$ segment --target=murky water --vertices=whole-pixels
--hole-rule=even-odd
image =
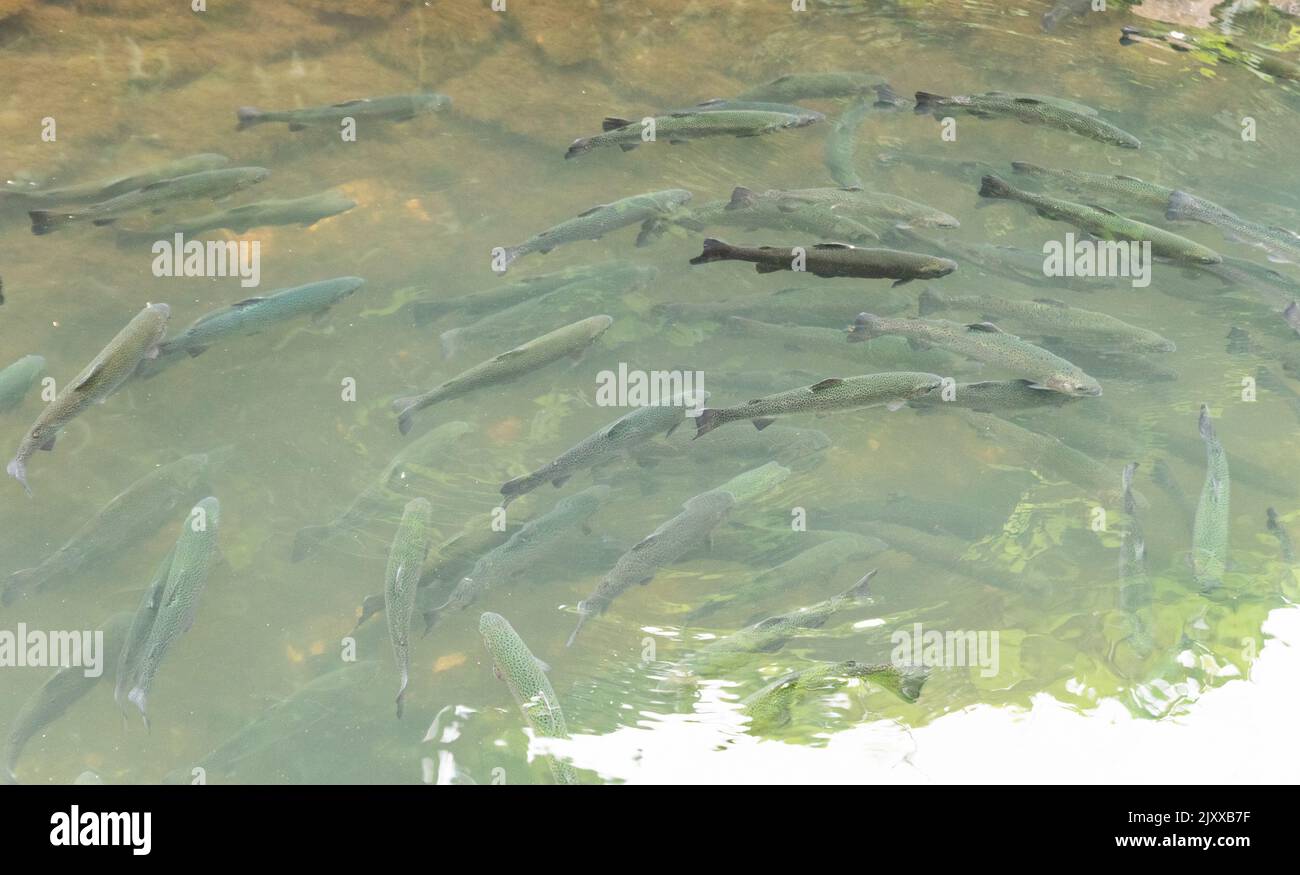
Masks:
[[[882,749],[906,753],[905,730],[978,703],[1019,707],[1044,691],[1086,712],[1109,697],[1154,720],[1195,710],[1198,691],[1249,675],[1266,614],[1296,596],[1295,568],[1265,524],[1270,506],[1284,529],[1299,533],[1300,340],[1281,315],[1300,270],[1205,223],[1171,222],[1150,202],[1097,202],[1275,274],[1236,282],[1186,264],[1155,262],[1146,288],[1125,279],[1043,276],[1043,245],[1078,229],[977,193],[984,174],[1088,204],[1012,171],[1009,162],[1133,177],[1195,194],[1259,224],[1299,228],[1297,84],[1259,71],[1259,56],[1297,61],[1300,18],[1255,4],[1151,3],[1064,18],[1044,33],[1046,3],[926,2],[733,2],[475,3],[295,3],[214,3],[205,11],[136,12],[133,2],[15,3],[0,8],[0,153],[9,188],[25,192],[108,179],[200,152],[271,170],[269,178],[214,204],[203,198],[33,236],[23,196],[0,196],[0,365],[38,353],[59,390],[149,301],[169,304],[171,339],[202,315],[250,297],[337,276],[362,276],[366,285],[329,308],[177,355],[72,420],[28,465],[33,497],[8,480],[0,507],[4,572],[36,567],[131,484],[186,455],[208,453],[208,466],[167,517],[86,553],[84,564],[5,608],[0,630],[94,630],[116,612],[133,612],[199,497],[220,498],[219,551],[191,630],[172,644],[149,694],[150,733],[130,703],[126,728],[112,697],[116,670],[28,740],[14,771],[22,782],[68,782],[90,769],[112,784],[186,779],[201,765],[209,782],[548,782],[554,778],[478,633],[482,611],[501,613],[541,661],[572,739],[563,745],[583,782],[649,780],[632,751],[612,763],[605,740],[622,727],[669,734],[688,722],[716,735],[716,757],[746,736],[819,747],[864,721],[880,721]],[[761,136],[597,149],[566,162],[565,148],[609,117],[634,118],[740,93],[789,73],[874,72],[902,96],[1021,92],[1076,100],[1143,142],[1137,151],[1014,120],[881,107],[865,113],[851,161],[867,189],[905,197],[955,216],[961,227],[894,230],[890,219],[867,223],[884,245],[951,256],[957,273],[891,288],[888,281],[755,272],[748,263],[689,265],[705,237],[782,247],[827,242],[800,231],[673,224],[651,245],[636,246],[636,226],[522,258],[500,277],[492,253],[600,204],[648,191],[688,189],[695,210],[734,191],[831,187],[823,143],[849,99],[800,99],[829,120]],[[547,483],[496,513],[502,483],[533,471],[625,413],[597,394],[601,371],[700,371],[714,409],[830,378],[892,370],[929,371],[962,383],[1023,375],[887,338],[849,345],[841,335],[859,312],[911,317],[924,292],[1062,301],[1157,332],[1177,350],[1137,355],[972,308],[934,315],[967,323],[988,319],[1077,363],[1102,383],[1103,395],[987,416],[943,408],[793,414],[763,432],[736,421],[694,440],[690,421],[554,488]],[[385,592],[385,564],[407,500],[431,501],[433,551],[418,608],[439,604],[482,555],[594,482],[611,488],[597,512],[566,527],[463,611],[445,611],[428,635],[416,610],[405,716],[393,715],[399,677],[382,613],[353,631],[363,599]],[[356,206],[315,222],[196,233],[261,245],[258,287],[231,276],[157,277],[151,245],[177,222],[237,205],[331,190]],[[772,460],[789,473],[738,499],[709,538],[619,596],[566,647],[583,601],[629,549],[681,512],[684,503]],[[899,663],[894,633],[976,632],[998,660],[939,660],[916,697],[899,695],[878,675],[807,684],[780,720],[751,722],[740,702],[786,674],[842,662]],[[615,321],[578,360],[555,362],[419,412],[403,437],[390,405],[550,330],[599,313]],[[1197,419],[1205,403],[1231,470],[1228,565],[1216,590],[1202,594],[1188,561],[1207,463]],[[289,109],[426,91],[449,95],[452,107],[400,121],[359,117],[354,139],[337,122],[291,131],[282,121],[235,131],[235,108]],[[870,597],[708,675],[691,654],[750,623],[832,599],[874,568]],[[430,307],[521,279],[597,264],[599,274],[539,302]],[[300,529],[335,521],[411,442],[452,421],[466,424],[428,455],[393,468],[344,527],[295,557]],[[11,722],[52,670],[0,669],[0,715]],[[1136,607],[1119,556],[1140,530],[1150,604]],[[12,448],[43,409],[39,384],[0,419]],[[1121,26],[1198,40],[1189,52],[1155,36],[1121,46]],[[1124,514],[1120,471],[1136,461],[1137,512]],[[1150,640],[1134,647],[1134,615]]]

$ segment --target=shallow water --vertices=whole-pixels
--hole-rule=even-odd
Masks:
[[[433,502],[434,545],[489,518],[504,481],[530,472],[627,411],[598,403],[596,374],[618,368],[701,371],[714,408],[832,377],[872,372],[859,345],[811,346],[731,333],[698,313],[666,318],[655,305],[678,302],[751,304],[786,288],[801,296],[860,293],[838,323],[813,304],[804,324],[843,328],[861,310],[913,314],[919,292],[1061,300],[1160,332],[1177,351],[1110,363],[1101,397],[1014,413],[1015,422],[1061,439],[1114,474],[1101,489],[975,430],[959,413],[877,409],[782,419],[779,425],[824,431],[830,448],[778,458],[792,473],[769,491],[738,503],[707,549],[693,551],[619,598],[566,649],[578,606],[623,552],[680,511],[683,502],[769,460],[743,420],[691,441],[687,425],[639,455],[537,490],[506,508],[510,531],[597,481],[613,488],[605,506],[554,555],[421,636],[417,617],[406,716],[393,717],[398,680],[383,615],[355,632],[355,655],[378,669],[208,781],[544,783],[552,779],[477,632],[481,611],[501,612],[543,661],[574,740],[564,746],[585,782],[656,779],[628,762],[584,770],[582,753],[624,726],[668,733],[683,721],[709,728],[721,753],[746,732],[795,745],[824,745],[864,721],[889,721],[888,739],[976,703],[1022,707],[1044,691],[1085,712],[1109,697],[1152,719],[1193,712],[1198,691],[1249,675],[1265,615],[1296,597],[1296,573],[1264,526],[1268,506],[1299,533],[1297,334],[1277,314],[1286,300],[1176,265],[1155,263],[1149,288],[1118,280],[1018,282],[959,255],[956,274],[891,290],[885,281],[760,274],[744,263],[689,266],[705,234],[675,228],[652,246],[634,247],[635,227],[520,259],[504,278],[493,275],[491,254],[597,204],[648,191],[685,187],[698,207],[744,185],[757,191],[830,186],[822,142],[847,100],[807,99],[829,122],[758,137],[602,150],[565,162],[564,149],[607,116],[634,117],[740,92],[788,73],[860,69],[883,76],[899,95],[1021,91],[1079,100],[1143,141],[1137,152],[1037,126],[958,115],[953,142],[937,119],[902,108],[869,112],[859,132],[855,166],[869,189],[905,196],[958,217],[959,229],[920,229],[926,239],[1040,249],[1073,229],[1008,201],[980,207],[978,162],[1020,185],[1008,161],[1131,176],[1196,193],[1256,222],[1300,228],[1298,86],[1206,53],[1118,43],[1122,25],[1222,34],[1296,59],[1300,19],[1198,4],[1150,3],[1067,19],[1043,33],[1044,2],[826,2],[796,14],[783,2],[510,3],[505,13],[476,3],[301,3],[222,3],[205,12],[132,14],[133,2],[0,6],[0,166],[14,189],[99,180],[193,153],[215,152],[273,173],[223,204],[183,205],[159,219],[191,217],[230,205],[336,189],[358,205],[315,224],[202,235],[261,243],[261,285],[243,289],[236,277],[155,277],[148,244],[118,245],[116,228],[81,225],[34,237],[20,205],[0,201],[0,365],[39,352],[61,388],[150,300],[170,304],[172,336],[203,314],[248,297],[335,276],[363,276],[367,285],[328,311],[220,342],[84,412],[30,468],[33,499],[8,480],[0,504],[1,572],[36,566],[118,493],[157,467],[191,453],[214,451],[209,490],[221,500],[220,553],[192,629],[173,646],[150,694],[152,731],[121,722],[107,680],[29,741],[16,770],[23,783],[65,783],[91,768],[110,783],[145,783],[188,772],[220,743],[341,664],[363,598],[384,591],[385,564],[404,502],[420,494]],[[923,628],[999,633],[997,674],[967,665],[937,665],[911,704],[868,680],[806,697],[783,727],[747,726],[737,702],[785,673],[832,661],[890,662],[892,631]],[[96,628],[111,613],[134,610],[185,516],[5,608],[0,630]],[[438,334],[478,320],[458,312],[415,326],[408,302],[447,300],[541,273],[612,260],[658,270],[645,287],[599,288],[570,308],[542,304],[474,327],[454,358],[443,359]],[[602,312],[615,322],[584,356],[425,410],[403,438],[389,405],[545,331]],[[1194,507],[1207,468],[1196,421],[1208,404],[1231,468],[1230,565],[1219,590],[1202,596],[1188,567],[1192,519],[1151,476],[1161,458]],[[842,592],[874,567],[873,600],[698,685],[682,667],[703,641]],[[400,123],[361,123],[355,143],[331,129],[233,128],[236,107],[288,108],[425,90],[450,95],[452,109]],[[926,549],[894,539],[888,550],[815,570],[754,604],[688,623],[690,611],[842,531],[890,539],[878,521],[944,537]],[[1136,460],[1156,644],[1146,660],[1117,649],[1122,466]],[[410,467],[354,530],[291,562],[296,532],[337,518],[411,440],[451,420],[473,428],[429,463]],[[1300,282],[1300,270],[1203,224],[1171,223],[1147,206],[1121,211]],[[7,721],[48,677],[45,669],[0,670],[0,717]],[[777,231],[711,228],[728,242],[790,246],[819,242]],[[35,390],[0,422],[13,447],[43,408]],[[961,381],[1007,379],[1007,370],[954,358],[940,374]],[[1263,368],[1273,376],[1247,401],[1241,381]],[[1228,351],[1231,327],[1249,332],[1248,349]]]

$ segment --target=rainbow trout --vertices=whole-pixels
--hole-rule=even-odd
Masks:
[[[1152,254],[1180,262],[1194,264],[1215,264],[1223,260],[1219,254],[1210,249],[1181,236],[1102,208],[1075,203],[1017,189],[995,175],[983,176],[979,193],[981,197],[1015,200],[1033,208],[1040,216],[1048,219],[1067,222],[1097,238],[1105,240],[1150,241]]]
[[[840,71],[838,72],[787,74],[763,85],[752,88],[739,95],[738,100],[756,100],[797,101],[803,99],[828,99],[853,97],[874,94],[878,97],[878,106],[892,106],[894,96],[886,80],[878,75],[862,72]]]
[[[568,734],[564,716],[557,697],[546,674],[549,667],[533,655],[523,640],[503,616],[488,611],[480,615],[479,632],[491,657],[496,676],[506,684],[525,720],[538,737],[567,738]],[[570,765],[553,757],[547,757],[555,781],[560,784],[578,784],[577,774]]]
[[[665,522],[619,558],[615,565],[590,595],[578,604],[579,621],[565,645],[571,647],[588,620],[605,612],[614,600],[633,586],[647,584],[654,579],[661,567],[677,561],[690,552],[708,543],[713,530],[725,520],[737,502],[736,497],[726,490],[714,489],[695,496],[685,503],[681,512]]]
[[[793,708],[800,702],[812,696],[838,690],[854,679],[865,680],[888,690],[907,703],[916,701],[929,674],[926,669],[908,666],[901,667],[890,664],[870,664],[850,660],[793,672],[778,679],[744,700],[744,712],[751,720],[751,727],[759,732],[780,729],[791,721]]]
[[[1012,161],[1011,166],[1015,173],[1028,176],[1045,183],[1049,186],[1088,198],[1089,204],[1098,199],[1145,207],[1165,211],[1175,190],[1126,175],[1113,175],[1081,171],[1046,168],[1026,162]]]
[[[698,139],[721,136],[748,138],[811,125],[824,118],[823,114],[807,111],[797,114],[756,110],[725,109],[711,112],[691,112],[653,117],[652,124],[611,117],[604,120],[601,134],[576,139],[568,148],[564,158],[573,159],[597,148],[616,146],[626,153],[645,142],[665,140],[671,144],[679,144]]]
[[[266,111],[246,106],[237,109],[237,130],[244,130],[255,125],[277,122],[287,123],[289,131],[298,131],[317,126],[338,127],[343,119],[352,118],[358,121],[382,121],[401,122],[411,120],[422,114],[432,114],[451,106],[451,99],[445,95],[429,92],[374,98],[354,99],[330,105],[279,111]]]
[[[864,185],[856,166],[858,131],[866,117],[871,113],[872,107],[866,100],[858,100],[843,112],[833,123],[825,141],[823,159],[831,177],[840,188],[850,190],[862,190]]]
[[[172,645],[191,628],[197,614],[199,600],[218,554],[217,540],[220,510],[216,497],[208,497],[199,502],[192,510],[183,524],[181,534],[175,545],[149,633],[142,646],[135,674],[130,680],[127,698],[139,710],[147,729],[149,725],[147,698],[154,679]]]
[[[0,413],[6,413],[18,407],[32,387],[45,374],[46,360],[38,355],[27,355],[0,371]]]
[[[1080,368],[1060,357],[986,322],[963,325],[945,320],[890,318],[862,312],[857,318],[847,338],[851,342],[861,342],[883,335],[901,336],[918,343],[938,346],[974,360],[1001,367],[1031,381],[1038,388],[1070,395],[1099,396],[1102,392],[1100,384]]]
[[[1216,204],[1181,191],[1174,191],[1169,198],[1166,215],[1169,220],[1190,220],[1212,225],[1218,228],[1227,240],[1244,243],[1263,249],[1268,255],[1270,261],[1278,263],[1300,263],[1300,233],[1276,226],[1269,226],[1244,219]]]
[[[21,484],[28,495],[32,494],[26,475],[27,463],[37,450],[52,450],[60,430],[92,405],[107,398],[131,375],[142,360],[158,356],[159,343],[167,327],[171,309],[165,304],[150,304],[143,309],[75,378],[63,387],[40,415],[21,441],[14,458],[7,466],[7,472]]]
[[[755,263],[757,272],[762,274],[780,271],[808,272],[816,276],[828,278],[841,277],[879,279],[894,279],[894,287],[918,279],[938,279],[958,269],[956,262],[936,256],[881,248],[863,248],[841,243],[817,243],[807,247],[737,246],[712,238],[705,238],[701,255],[689,260],[692,265],[704,264],[718,261],[742,261]]]
[[[1194,519],[1192,561],[1195,580],[1203,593],[1208,593],[1219,587],[1226,569],[1229,535],[1230,480],[1226,453],[1213,428],[1208,407],[1203,404],[1199,411],[1198,428],[1206,449],[1207,463],[1206,475]]]
[[[759,431],[771,424],[776,417],[809,412],[825,413],[884,405],[894,410],[917,398],[940,391],[943,378],[931,373],[896,371],[842,378],[828,378],[811,385],[767,396],[731,408],[703,408],[696,418],[697,438],[728,422],[750,420]]]
[[[401,434],[409,433],[415,413],[436,404],[465,395],[484,387],[510,382],[565,357],[575,357],[582,353],[608,329],[614,320],[609,315],[597,315],[566,325],[478,364],[421,395],[398,398],[392,404]]]
[[[399,719],[403,716],[405,696],[409,685],[410,669],[409,637],[415,606],[415,599],[423,564],[429,549],[432,506],[426,498],[418,497],[407,503],[390,550],[385,576],[385,612],[396,663],[401,677],[400,687],[396,699],[396,714]]]
[[[28,190],[0,188],[0,203],[10,200],[19,201],[32,207],[43,208],[73,204],[97,203],[143,188],[159,181],[223,167],[230,162],[223,154],[203,153],[152,166],[133,173],[93,183],[83,183],[56,188]]]
[[[1027,124],[1043,126],[1079,135],[1104,143],[1132,149],[1140,148],[1141,143],[1135,136],[1093,115],[1078,112],[1056,101],[994,92],[974,95],[949,97],[925,92],[915,92],[917,114],[934,114],[938,119],[958,110],[982,118],[1010,118]]]
[[[327,192],[291,199],[271,199],[259,201],[176,221],[157,228],[123,230],[119,235],[119,240],[124,243],[165,238],[170,239],[177,234],[191,236],[214,230],[228,230],[240,235],[254,228],[291,225],[309,227],[324,219],[349,211],[356,206],[356,202],[336,192]]]
[[[930,206],[887,193],[845,188],[817,188],[756,192],[739,186],[733,193],[729,209],[738,209],[761,202],[771,202],[780,212],[793,213],[809,209],[822,209],[861,223],[887,221],[899,228],[956,228],[961,224],[955,217]]]

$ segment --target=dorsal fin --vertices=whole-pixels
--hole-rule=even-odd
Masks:
[[[985,321],[986,322],[973,323],[967,324],[965,327],[969,330],[987,333],[1001,334],[1005,332],[993,323]]]
[[[843,378],[827,378],[809,387],[810,391],[814,392],[823,391],[844,382]]]

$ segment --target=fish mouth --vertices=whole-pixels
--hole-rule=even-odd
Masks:
[[[1089,386],[1076,386],[1070,394],[1083,397],[1098,397],[1102,395],[1102,387],[1099,385],[1093,385]]]

